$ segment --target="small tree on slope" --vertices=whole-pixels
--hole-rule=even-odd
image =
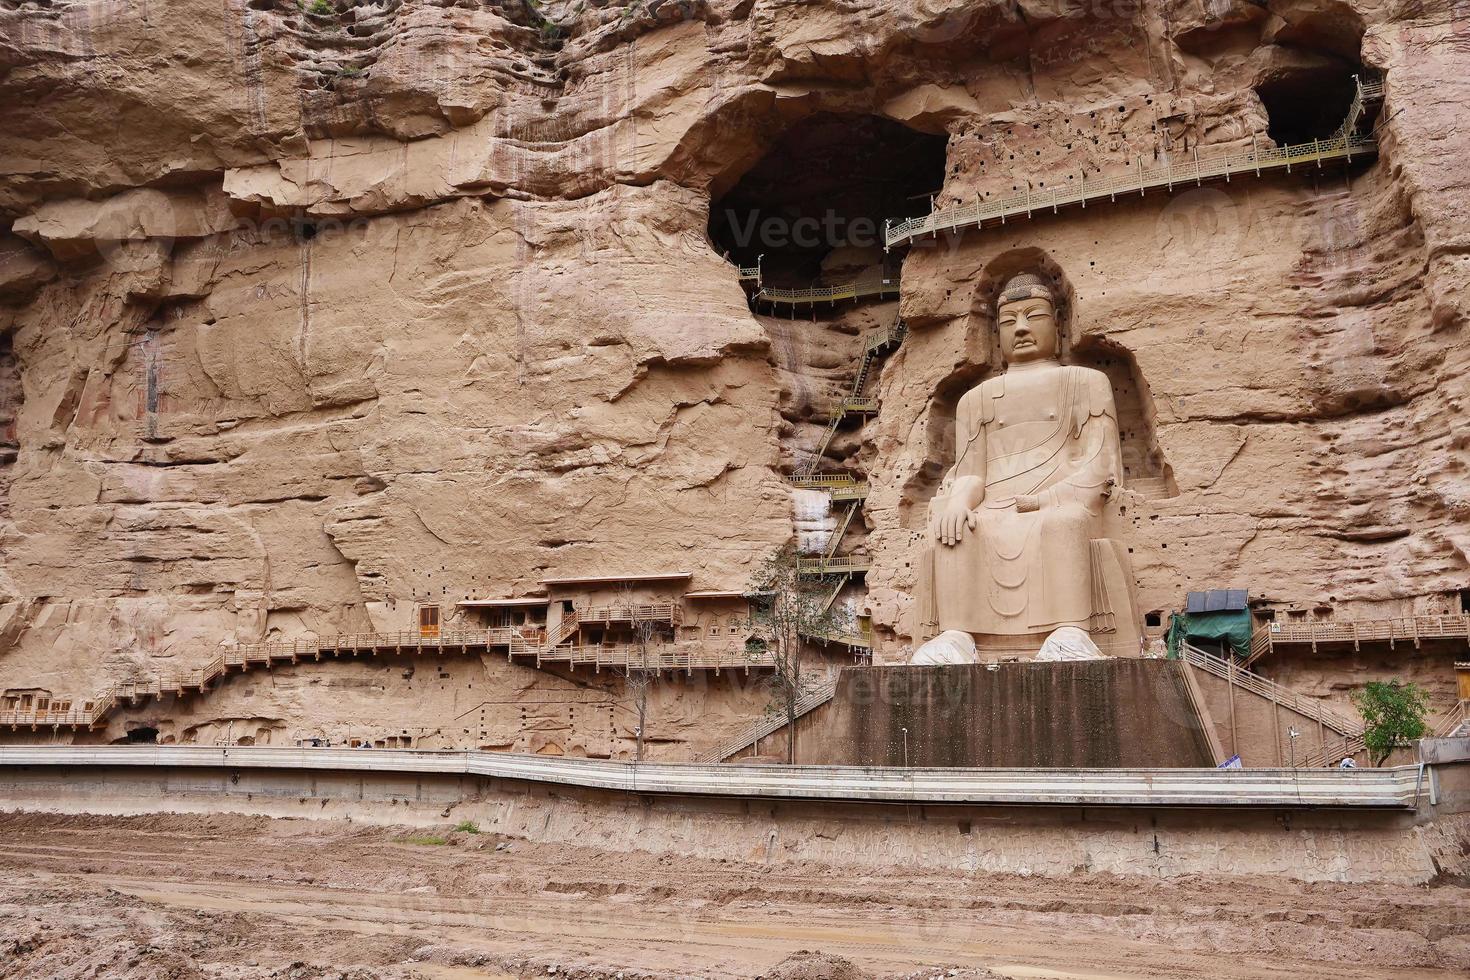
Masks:
[[[1404,684],[1396,680],[1389,682],[1368,682],[1362,690],[1354,692],[1350,697],[1365,722],[1364,743],[1374,767],[1381,766],[1397,745],[1423,737],[1426,731],[1425,717],[1427,710],[1427,700],[1423,691],[1415,684]]]
[[[816,686],[818,679],[803,669],[802,654],[805,639],[826,638],[848,630],[846,611],[828,605],[834,586],[825,578],[807,577],[800,574],[800,557],[794,544],[789,543],[765,558],[751,580],[751,631],[763,644],[775,664],[772,676],[773,700],[769,710],[782,712],[787,724],[787,761],[794,764],[796,756],[796,711],[798,702]]]

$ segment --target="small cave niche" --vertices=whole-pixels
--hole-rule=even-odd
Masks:
[[[884,271],[883,221],[926,213],[944,181],[947,137],[923,133],[893,121],[872,115],[818,113],[793,124],[748,171],[712,201],[708,232],[715,249],[740,266],[752,267],[760,263],[766,286],[797,288],[851,281]]]
[[[124,744],[158,744],[159,732],[157,728],[149,726],[139,726],[129,729],[123,739],[118,740]]]
[[[1109,378],[1114,396],[1123,466],[1123,485],[1139,490],[1147,497],[1173,497],[1178,493],[1172,472],[1157,441],[1154,421],[1156,416],[1151,396],[1131,351],[1113,341],[1099,337],[1083,337],[1076,344],[1069,359],[1070,363],[1099,370]]]

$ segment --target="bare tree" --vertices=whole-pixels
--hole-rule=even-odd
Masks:
[[[637,717],[637,727],[635,733],[635,761],[642,761],[647,729],[649,691],[658,674],[657,665],[650,666],[650,647],[659,630],[659,623],[641,607],[631,585],[625,584],[621,587],[619,599],[628,608],[633,641],[628,662],[620,672]]]
[[[802,655],[808,639],[822,640],[850,632],[847,612],[834,604],[841,583],[833,577],[819,575],[806,569],[794,543],[789,543],[765,558],[751,581],[751,630],[772,660],[774,668],[770,683],[773,689],[773,700],[767,711],[784,713],[787,724],[787,762],[796,762],[796,724],[798,703],[817,686],[819,679],[804,668]]]

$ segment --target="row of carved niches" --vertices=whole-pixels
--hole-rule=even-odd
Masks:
[[[1079,321],[1076,294],[1063,268],[1050,256],[1035,247],[1010,250],[988,262],[977,282],[970,311],[963,323],[938,327],[952,338],[960,361],[935,384],[918,428],[923,432],[924,460],[905,481],[900,507],[903,526],[911,530],[924,529],[928,504],[954,460],[954,417],[961,397],[984,380],[1004,371],[994,316],[996,295],[1004,281],[1022,271],[1037,271],[1054,284],[1063,363],[1098,369],[1109,378],[1114,395],[1126,486],[1148,499],[1178,495],[1171,468],[1157,438],[1155,409],[1148,385],[1132,352],[1124,344],[1104,334],[1105,325]]]

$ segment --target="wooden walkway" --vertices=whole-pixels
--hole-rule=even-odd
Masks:
[[[652,673],[774,669],[774,658],[769,652],[709,651],[698,641],[651,645],[645,651],[634,644],[570,644],[561,642],[576,635],[580,626],[575,616],[552,633],[514,628],[442,631],[436,638],[415,632],[339,634],[318,639],[241,645],[226,649],[203,667],[190,671],[166,673],[147,681],[118,683],[78,708],[63,710],[0,711],[0,729],[91,729],[102,725],[110,714],[121,707],[137,707],[165,697],[207,693],[220,680],[230,674],[312,662],[380,656],[462,655],[504,654],[508,661],[539,667],[550,665],[648,671]],[[613,607],[588,611],[598,623],[623,622],[630,609]],[[662,612],[662,607],[643,607]]]
[[[1331,138],[1280,147],[1256,147],[1246,150],[1201,156],[1197,149],[1191,158],[1148,167],[1139,156],[1130,172],[1112,177],[1088,177],[1084,174],[1051,173],[1034,181],[1051,187],[1032,191],[1030,178],[1022,181],[1026,188],[1021,194],[938,209],[927,215],[886,224],[885,245],[890,249],[940,234],[997,225],[1075,206],[1080,207],[1159,189],[1171,191],[1180,186],[1201,186],[1205,181],[1230,180],[1232,176],[1282,171],[1339,160],[1347,161],[1376,154],[1378,146],[1375,136],[1356,132],[1367,106],[1384,98],[1383,82],[1361,80],[1345,121]]]
[[[1250,653],[1244,665],[1249,666],[1272,652],[1279,646],[1310,646],[1314,652],[1321,646],[1350,646],[1357,651],[1363,643],[1387,643],[1391,649],[1399,643],[1410,643],[1417,648],[1426,640],[1462,640],[1470,648],[1470,615],[1405,617],[1375,620],[1266,624],[1253,633]]]

